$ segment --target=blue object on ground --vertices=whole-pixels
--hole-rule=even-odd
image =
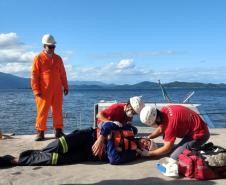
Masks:
[[[157,162],[156,167],[161,173],[166,173],[166,169],[162,164],[158,163]]]

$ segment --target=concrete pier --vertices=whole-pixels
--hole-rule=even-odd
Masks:
[[[86,184],[105,185],[103,184],[112,185],[148,185],[155,184],[159,185],[163,184],[182,185],[189,184],[194,185],[198,184],[213,185],[226,185],[226,179],[203,181],[198,181],[194,179],[182,178],[174,178],[166,177],[161,174],[154,168],[159,159],[153,158],[149,159],[142,159],[123,165],[112,165],[100,162],[86,162],[78,164],[61,166],[29,166],[5,168],[0,168],[0,185],[27,185],[25,184],[34,185],[45,184],[52,185],[59,184],[63,185],[70,184]],[[42,142],[34,142],[34,135],[22,135],[20,136],[14,136],[11,138],[0,140],[0,156],[7,154],[18,156],[19,153],[28,149],[40,149],[45,146],[54,139],[52,135],[47,135],[47,140]],[[226,129],[210,129],[211,135],[210,141],[226,148]],[[139,128],[139,132],[149,132],[150,130]],[[161,137],[155,140],[158,144],[162,142]]]

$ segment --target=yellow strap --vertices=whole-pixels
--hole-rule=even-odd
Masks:
[[[67,153],[68,151],[68,146],[64,136],[60,137],[59,139],[63,148],[63,153]]]
[[[58,157],[58,153],[52,153],[52,165],[57,165]]]

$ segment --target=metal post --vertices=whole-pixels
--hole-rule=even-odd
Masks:
[[[226,119],[224,120],[225,124],[225,129],[226,127]],[[226,117],[226,112],[225,114],[225,119]]]
[[[81,130],[82,120],[82,116],[80,111],[80,123],[79,127]]]

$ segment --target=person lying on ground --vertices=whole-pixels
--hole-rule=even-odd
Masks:
[[[112,122],[107,122],[103,124],[101,129],[97,128],[96,129],[90,128],[80,130],[76,130],[69,134],[61,137],[48,144],[46,147],[41,150],[27,150],[21,153],[20,154],[18,159],[12,156],[8,155],[0,157],[0,166],[13,166],[17,165],[22,166],[54,165],[60,165],[73,164],[86,161],[106,161],[112,164],[120,164],[132,161],[138,158],[138,154],[135,150],[139,147],[142,149],[153,149],[148,146],[152,143],[149,139],[146,142],[144,138],[136,140],[135,136],[137,133],[137,128],[129,124],[128,124],[123,127],[119,127]],[[97,138],[101,138],[100,140],[104,142],[104,147],[101,155],[95,155],[95,149],[94,144],[97,140]]]

